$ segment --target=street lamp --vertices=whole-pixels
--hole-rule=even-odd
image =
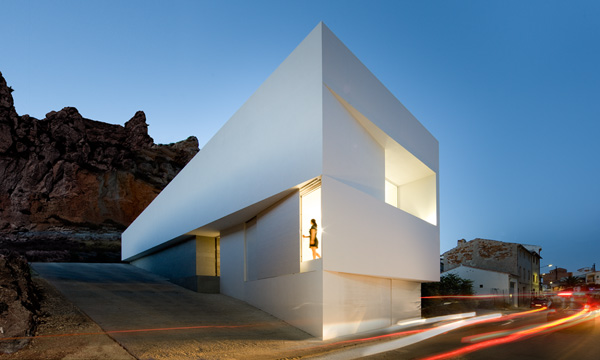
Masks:
[[[550,285],[550,290],[552,285],[553,282],[551,281],[550,280],[549,284],[545,284],[544,278],[542,277],[542,287],[544,287],[544,285]],[[549,264],[541,267],[542,268],[546,268],[546,267],[550,268],[554,266],[553,264]],[[548,275],[547,274],[547,273],[542,273],[542,276]]]

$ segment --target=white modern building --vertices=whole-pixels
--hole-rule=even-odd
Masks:
[[[247,302],[315,336],[325,339],[390,326],[400,320],[420,316],[420,283],[439,280],[439,209],[438,142],[419,122],[343,44],[322,22],[302,42],[132,224],[122,235],[122,259],[200,291],[212,279],[219,279],[221,293]],[[311,218],[318,223],[319,259],[314,259],[307,244]]]
[[[501,272],[462,265],[442,273],[442,275],[453,274],[465,279],[473,281],[473,294],[482,296],[489,295],[489,301],[499,304],[508,304],[515,307],[518,307],[518,296],[517,291],[518,281],[518,277],[505,272]]]

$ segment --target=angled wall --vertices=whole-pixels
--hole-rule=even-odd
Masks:
[[[246,255],[246,280],[251,281],[296,273],[300,272],[300,265],[298,260],[300,256],[300,250],[298,242],[300,208],[298,191],[259,214],[253,219],[246,223],[245,241]]]
[[[329,177],[323,176],[322,183],[322,199],[323,225],[326,238],[323,250],[323,270],[409,280],[422,282],[439,280],[439,231],[437,227],[389,205],[356,189]]]
[[[377,79],[325,26],[323,32],[323,149],[322,212],[323,230],[325,234],[323,270],[416,281],[438,281],[439,251],[438,142]],[[385,202],[385,190],[388,177],[397,182],[397,208]]]
[[[317,26],[190,162],[129,227],[122,235],[122,260],[130,260],[164,243],[297,185],[321,173],[322,145],[321,76],[322,72],[321,49],[321,28]],[[196,235],[217,236],[219,229],[209,229]]]
[[[404,147],[437,173],[439,148],[438,142],[429,132],[360,61],[328,28],[324,26],[323,33],[323,83],[349,103],[384,132]]]
[[[324,86],[323,94],[323,174],[329,176],[377,199],[384,201],[385,165],[385,150],[366,130],[360,123],[356,121],[328,89]]]

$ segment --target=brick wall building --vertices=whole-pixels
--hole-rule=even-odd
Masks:
[[[568,272],[567,269],[558,267],[551,270],[549,272],[542,275],[543,284],[545,289],[552,290],[558,290],[561,288],[561,284],[564,280],[566,278],[570,276],[574,276],[572,272]]]

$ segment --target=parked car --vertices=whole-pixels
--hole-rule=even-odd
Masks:
[[[549,299],[545,297],[535,297],[531,299],[530,307],[534,308],[541,307],[547,307],[549,302]]]

